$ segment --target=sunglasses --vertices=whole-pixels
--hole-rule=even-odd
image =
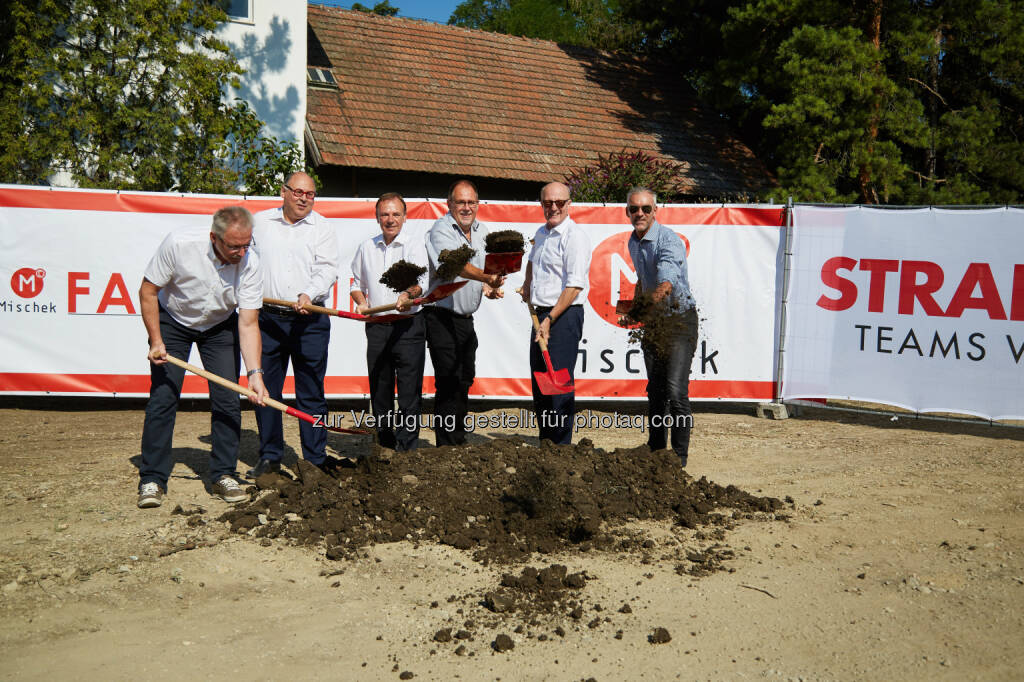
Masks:
[[[549,209],[555,206],[559,209],[561,209],[570,201],[567,199],[561,199],[557,200],[544,200],[541,202],[544,208]]]
[[[295,199],[300,199],[304,197],[304,196],[309,199],[315,199],[316,195],[316,191],[305,191],[301,189],[296,189],[289,186],[285,183],[284,188],[290,191]]]
[[[634,215],[642,210],[645,215],[650,215],[653,210],[653,205],[628,205],[627,210],[630,215]]]

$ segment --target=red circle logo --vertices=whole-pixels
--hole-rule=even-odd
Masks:
[[[619,300],[632,300],[637,279],[628,250],[628,240],[633,231],[628,231],[613,235],[602,241],[593,251],[589,276],[589,288],[588,300],[594,311],[605,321],[617,327],[619,316],[615,309]],[[688,256],[690,249],[690,244],[687,238],[680,234]]]
[[[32,298],[38,295],[42,291],[43,285],[43,281],[46,275],[45,269],[39,268],[21,268],[14,273],[11,279],[11,287],[15,294],[23,298]]]

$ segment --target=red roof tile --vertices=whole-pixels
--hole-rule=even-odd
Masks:
[[[340,90],[308,87],[307,121],[320,157],[329,165],[430,172],[544,182],[562,177],[575,168],[595,162],[597,156],[622,149],[639,150],[684,164],[687,193],[710,195],[757,190],[772,182],[766,170],[745,146],[730,136],[712,112],[702,109],[680,78],[659,65],[632,57],[568,47],[551,42],[327,7],[309,6],[309,65],[331,69]]]

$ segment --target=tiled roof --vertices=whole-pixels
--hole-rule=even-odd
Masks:
[[[308,88],[307,122],[318,152],[324,164],[550,182],[596,160],[598,154],[637,149],[686,166],[684,182],[690,194],[712,195],[756,190],[772,182],[764,167],[743,144],[730,137],[712,112],[702,109],[678,75],[636,58],[568,47],[551,42],[327,7],[309,6],[309,65],[331,69],[340,89]]]

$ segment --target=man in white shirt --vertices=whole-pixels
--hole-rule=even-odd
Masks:
[[[197,345],[204,369],[235,382],[240,372],[239,351],[245,363],[250,387],[258,396],[252,401],[261,404],[268,395],[261,378],[258,312],[262,297],[262,275],[256,255],[249,252],[252,238],[252,216],[244,207],[230,205],[215,212],[211,231],[189,230],[172,232],[164,240],[146,268],[140,291],[141,315],[148,335],[151,384],[142,437],[138,507],[145,508],[160,507],[173,465],[171,444],[178,400],[185,370],[166,361],[168,354],[187,362],[193,342]],[[210,463],[210,480],[214,493],[227,502],[238,502],[248,498],[234,477],[237,460],[241,417],[238,394],[210,381],[212,451]]]
[[[465,420],[468,410],[468,393],[475,377],[475,358],[478,342],[472,314],[479,308],[483,296],[500,299],[504,276],[484,274],[486,253],[484,246],[490,228],[476,219],[479,203],[476,186],[470,180],[457,180],[450,188],[447,201],[449,212],[434,223],[427,236],[426,246],[430,262],[430,289],[443,282],[437,276],[441,252],[467,246],[474,250],[474,256],[464,267],[456,281],[467,280],[467,284],[450,296],[423,308],[426,335],[435,378],[434,423],[436,445],[460,445],[466,441]]]
[[[288,175],[280,191],[283,202],[281,207],[260,212],[254,216],[254,251],[259,257],[263,273],[263,297],[292,301],[289,307],[264,304],[259,317],[262,340],[262,364],[265,384],[271,397],[280,401],[290,360],[293,368],[297,409],[313,415],[326,415],[328,410],[324,392],[331,324],[329,316],[311,313],[302,306],[309,303],[323,305],[337,279],[338,247],[334,228],[323,216],[313,211],[316,189],[313,179],[303,171]],[[284,448],[282,413],[273,407],[256,408],[260,440],[260,460],[246,475],[251,478],[279,470]],[[316,466],[327,469],[326,430],[301,421],[300,439],[303,458]]]
[[[570,217],[571,202],[568,187],[560,182],[546,184],[540,194],[546,223],[538,228],[526,268],[522,296],[535,306],[540,322],[539,331],[531,335],[530,360],[534,404],[541,440],[548,439],[557,444],[571,444],[575,407],[574,392],[551,396],[542,395],[532,372],[547,370],[537,339],[543,338],[547,343],[554,369],[566,369],[573,376],[583,325],[583,306],[589,287],[589,269],[591,257],[591,243],[589,237]]]
[[[417,282],[399,295],[378,280],[397,261],[402,260],[427,268],[427,257],[423,237],[403,233],[406,216],[406,203],[399,193],[390,192],[382,195],[376,203],[376,217],[382,233],[363,242],[358,247],[351,266],[353,278],[350,294],[360,314],[371,307],[398,302],[398,311],[407,315],[401,320],[366,324],[368,378],[372,409],[377,429],[378,445],[400,451],[417,448],[421,408],[422,382],[425,358],[425,332],[420,306],[410,306],[410,300],[423,294],[427,283],[427,272]],[[396,381],[398,412],[394,410]]]

